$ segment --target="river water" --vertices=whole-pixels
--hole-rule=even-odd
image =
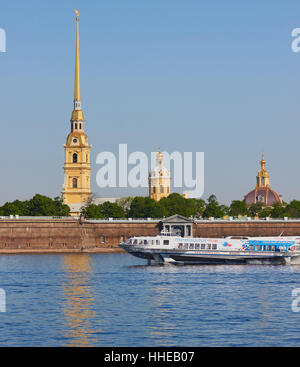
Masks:
[[[5,291],[6,305],[6,312],[0,312],[0,346],[148,346],[152,347],[171,346],[199,347],[204,346],[300,346],[300,313],[296,307],[293,312],[292,301],[297,304],[297,300],[292,295],[293,290],[299,288],[300,296],[300,266],[244,265],[174,266],[147,266],[144,260],[133,257],[127,254],[68,254],[64,255],[0,255],[0,287]]]

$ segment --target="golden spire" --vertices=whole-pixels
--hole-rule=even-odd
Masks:
[[[83,113],[81,109],[81,104],[80,83],[80,72],[79,51],[79,14],[78,10],[75,9],[76,17],[76,38],[75,59],[75,72],[74,93],[74,109],[72,113],[72,117],[71,120],[74,121],[82,121],[84,120],[83,115]]]
[[[75,78],[74,95],[74,99],[75,101],[79,101],[81,100],[80,91],[80,71],[79,52],[79,31],[78,27],[79,19],[79,14],[78,10],[75,10],[76,16],[76,41],[75,60]]]
[[[261,166],[261,170],[265,170],[265,166],[266,162],[264,158],[264,154],[262,152],[262,158],[260,162]]]

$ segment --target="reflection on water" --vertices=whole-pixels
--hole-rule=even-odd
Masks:
[[[148,327],[150,338],[154,338],[159,345],[164,346],[169,345],[168,341],[171,337],[174,330],[174,324],[172,321],[172,304],[175,300],[173,295],[176,295],[176,290],[172,289],[170,284],[168,284],[168,279],[166,274],[163,274],[159,283],[151,285],[151,307],[153,311],[151,318],[151,323]]]
[[[62,308],[63,306],[64,320],[63,330],[64,337],[68,339],[66,346],[90,346],[97,342],[97,338],[96,338],[92,328],[92,320],[95,318],[96,314],[92,309],[94,301],[90,284],[91,270],[90,258],[88,254],[70,254],[64,255],[62,267],[64,272],[64,281],[62,285],[64,297]]]

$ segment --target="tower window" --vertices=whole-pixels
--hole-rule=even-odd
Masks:
[[[78,124],[76,122],[75,124],[75,129],[79,128],[78,127]]]
[[[81,130],[82,128],[82,124],[80,122],[79,127]]]
[[[73,156],[73,163],[77,163],[78,161],[78,157],[77,153],[74,153]]]
[[[156,187],[153,187],[153,193],[156,193]]]
[[[163,186],[160,186],[160,192],[163,193],[164,191]]]
[[[72,186],[73,188],[77,188],[78,186],[78,179],[77,178],[73,178],[72,181]]]

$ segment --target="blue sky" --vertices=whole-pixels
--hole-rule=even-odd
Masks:
[[[271,187],[284,196],[283,200],[300,199],[299,139],[300,135],[300,54],[291,52],[292,30],[300,25],[300,3],[296,1],[214,1],[178,0],[44,1],[0,1],[0,28],[5,29],[7,38],[7,53],[0,53],[0,112],[1,134],[0,161],[1,167],[0,204],[16,199],[31,198],[36,192],[53,197],[60,193],[63,181],[64,143],[69,130],[73,96],[75,28],[73,8],[80,8],[80,50],[82,103],[86,121],[86,129],[92,148],[92,191],[101,196],[147,195],[147,189],[101,189],[97,187],[95,178],[98,168],[95,162],[97,154],[103,151],[118,152],[118,143],[127,143],[129,152],[142,151],[148,154],[159,146],[166,151],[200,151],[205,153],[205,199],[213,192],[221,202],[228,203],[234,199],[240,199],[255,186],[255,178],[263,150],[271,178]]]

